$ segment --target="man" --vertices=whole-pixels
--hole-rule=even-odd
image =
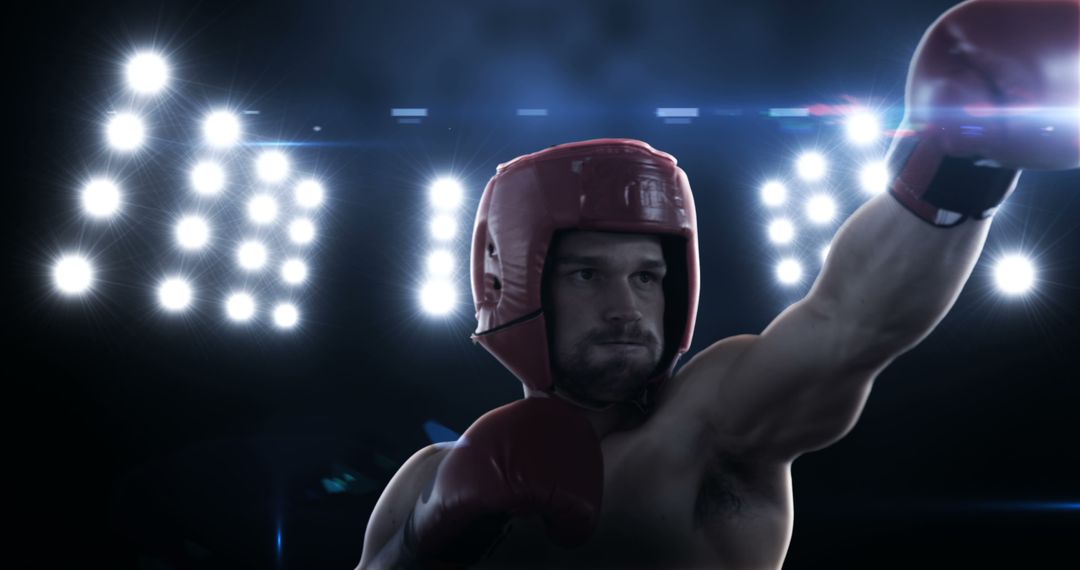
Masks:
[[[1021,168],[1058,169],[1079,167],[1080,1],[972,0],[955,7],[936,21],[923,38],[909,69],[904,126],[888,155],[893,176],[888,193],[871,200],[848,219],[835,238],[827,263],[807,296],[783,312],[759,335],[739,335],[711,344],[674,374],[675,363],[689,347],[696,317],[698,286],[696,216],[687,178],[672,157],[636,140],[604,139],[557,146],[501,164],[481,199],[473,237],[472,278],[479,325],[474,338],[524,382],[526,398],[491,411],[477,420],[455,444],[425,448],[412,457],[389,483],[370,518],[360,568],[416,567],[779,568],[792,532],[791,462],[800,455],[835,443],[853,427],[877,374],[928,335],[952,306],[983,248],[994,210],[1015,187]]]

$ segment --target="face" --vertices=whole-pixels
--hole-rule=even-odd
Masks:
[[[587,403],[602,404],[629,400],[638,395],[659,363],[664,343],[663,332],[665,301],[662,284],[666,269],[659,236],[650,235],[576,231],[562,234],[553,247],[545,289],[547,300],[546,314],[551,332],[552,362],[556,386]]]

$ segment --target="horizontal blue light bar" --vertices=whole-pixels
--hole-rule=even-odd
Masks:
[[[656,113],[656,117],[699,117],[699,108],[657,108]]]
[[[428,116],[428,110],[425,108],[391,108],[391,116],[396,117],[424,117]]]
[[[537,108],[535,109],[517,109],[516,112],[517,116],[548,116],[548,110],[541,108]]]
[[[769,108],[769,117],[804,117],[809,116],[810,112],[809,108]]]

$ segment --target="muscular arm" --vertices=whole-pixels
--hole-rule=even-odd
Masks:
[[[861,351],[851,355],[851,362],[872,366],[883,364],[882,357],[892,358],[911,348],[928,335],[952,307],[982,251],[990,225],[990,220],[968,220],[956,227],[944,228],[933,226],[915,217],[889,195],[883,194],[871,200],[850,217],[838,232],[823,271],[805,301],[817,303],[827,315],[833,315],[843,326],[855,328],[855,338],[845,339]]]
[[[783,312],[759,335],[745,335],[720,341],[699,354],[680,371],[675,387],[686,401],[705,402],[704,420],[714,441],[725,450],[777,460],[790,460],[802,453],[822,448],[845,436],[858,418],[875,377],[892,361],[927,336],[950,309],[971,272],[987,236],[991,220],[968,220],[953,228],[938,228],[919,219],[885,193],[868,201],[846,221],[837,234],[824,268],[807,296]]]

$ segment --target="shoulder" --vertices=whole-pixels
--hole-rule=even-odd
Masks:
[[[671,378],[658,395],[657,404],[659,410],[666,407],[667,413],[684,414],[702,402],[702,398],[711,397],[717,386],[739,358],[758,341],[759,335],[744,334],[725,338],[714,343],[697,353]]]
[[[387,484],[370,515],[364,540],[363,559],[373,557],[395,534],[404,523],[415,504],[417,499],[435,475],[439,466],[452,447],[449,442],[429,445],[417,451],[403,464]]]

